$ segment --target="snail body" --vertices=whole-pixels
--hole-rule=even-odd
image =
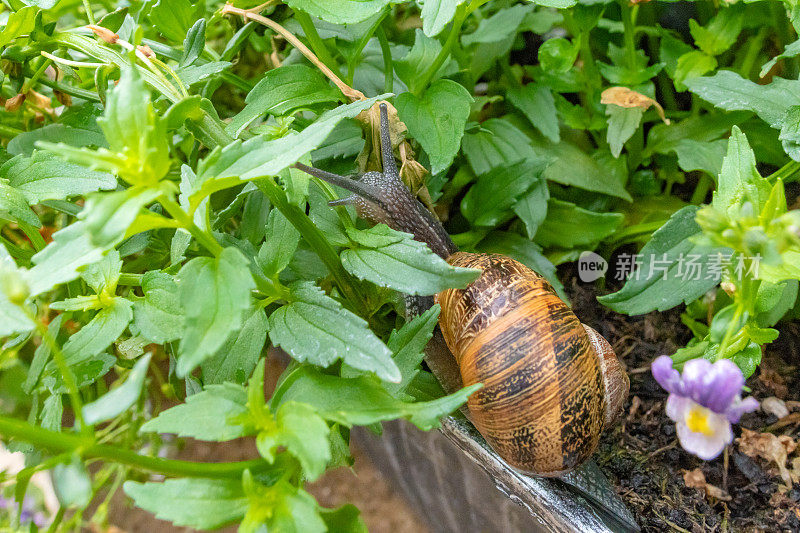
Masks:
[[[411,234],[453,265],[483,270],[481,276],[463,289],[448,289],[430,298],[409,298],[407,311],[418,312],[435,302],[441,305],[439,325],[452,360],[444,365],[439,361],[428,360],[429,365],[449,393],[458,385],[441,368],[454,362],[462,385],[483,384],[467,401],[468,417],[489,444],[509,465],[523,472],[545,476],[560,476],[587,460],[596,449],[602,431],[611,425],[621,409],[628,392],[628,378],[607,341],[590,327],[583,325],[572,311],[557,295],[546,279],[516,260],[502,255],[459,252],[439,222],[410,192],[399,178],[388,134],[388,118],[385,104],[381,104],[381,144],[384,173],[369,172],[356,181],[300,164],[296,167],[355,194],[334,204],[353,203],[361,217]]]

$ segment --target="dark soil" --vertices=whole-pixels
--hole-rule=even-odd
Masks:
[[[620,424],[604,436],[595,458],[637,520],[644,531],[800,531],[800,483],[787,487],[780,476],[776,463],[759,457],[748,457],[740,449],[741,428],[787,436],[790,450],[800,437],[800,392],[800,375],[796,372],[800,358],[800,326],[796,323],[783,323],[777,327],[782,332],[778,340],[767,347],[761,367],[746,383],[760,402],[769,397],[777,397],[789,408],[790,414],[781,419],[761,411],[745,415],[734,432],[737,438],[719,459],[706,463],[684,451],[677,442],[674,423],[663,413],[666,394],[650,375],[649,365],[657,355],[672,353],[688,341],[691,335],[680,321],[680,309],[635,317],[619,315],[596,302],[596,287],[578,282],[571,265],[559,277],[571,281],[565,284],[576,314],[610,340],[627,368],[631,381],[630,395]],[[708,490],[687,487],[683,474],[699,468],[718,497],[707,495]],[[788,454],[787,468],[792,474],[792,461],[799,453]]]

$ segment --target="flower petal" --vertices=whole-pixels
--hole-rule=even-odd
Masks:
[[[704,460],[711,460],[715,458],[720,454],[727,444],[731,443],[733,439],[733,435],[730,424],[724,416],[716,415],[712,415],[711,425],[712,430],[710,435],[691,431],[683,420],[677,423],[677,434],[682,447],[687,451],[695,455]]]
[[[682,391],[680,373],[674,369],[672,359],[666,355],[662,355],[655,359],[651,366],[651,371],[654,378],[659,384],[663,388],[670,393],[680,394]]]
[[[735,401],[740,394],[745,381],[742,373],[738,366],[730,360],[722,359],[712,365],[705,379],[705,386],[700,397],[694,399],[700,404],[718,413],[724,413]]]
[[[747,412],[755,411],[759,407],[759,403],[754,397],[748,397],[744,399],[737,398],[732,405],[731,404],[725,412],[728,420],[732,423],[738,423],[742,415]]]
[[[691,408],[694,404],[692,400],[676,394],[670,394],[667,400],[665,410],[668,417],[675,422],[684,421],[686,410]]]

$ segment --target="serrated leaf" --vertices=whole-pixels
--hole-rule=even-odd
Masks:
[[[533,10],[533,5],[514,5],[512,7],[501,9],[492,15],[480,21],[475,31],[462,37],[461,39],[464,46],[469,46],[479,43],[494,43],[501,42],[507,39],[509,35],[515,34],[517,29],[524,19],[527,14]]]
[[[463,86],[450,80],[436,80],[419,98],[410,92],[399,95],[395,102],[399,118],[407,125],[409,132],[422,146],[429,157],[432,173],[436,174],[449,167],[460,147],[466,121],[469,115],[472,98]]]
[[[780,128],[784,117],[789,107],[800,100],[800,81],[775,77],[771,83],[764,85],[759,85],[743,78],[733,71],[723,70],[718,72],[714,76],[694,78],[685,82],[690,91],[719,108],[730,111],[739,110],[753,111],[773,128]]]
[[[361,518],[358,508],[351,504],[347,504],[335,509],[320,509],[320,514],[328,529],[328,531],[340,533],[368,533],[368,529]]]
[[[283,447],[289,453],[298,459],[305,474],[309,481],[314,481],[325,471],[326,467],[332,456],[328,437],[330,430],[324,419],[317,414],[313,407],[308,404],[290,401],[282,404],[275,415],[275,425],[267,430],[261,430],[256,439],[256,444],[259,452],[268,462],[272,463],[279,448]]]
[[[294,9],[298,9],[323,20],[336,24],[351,24],[361,22],[378,13],[394,0],[287,0],[285,3]]]
[[[312,495],[282,479],[268,487],[254,482],[250,473],[246,472],[243,478],[243,483],[250,502],[249,508],[239,527],[239,533],[262,533],[265,529],[269,531],[293,533],[322,533],[326,530],[325,525],[319,513],[319,506]]]
[[[185,376],[219,349],[230,335],[239,330],[243,321],[243,314],[250,306],[250,292],[255,286],[249,268],[247,259],[236,248],[225,248],[217,258],[199,257],[191,260],[182,267],[178,275],[178,284],[181,303],[185,312],[184,331],[180,343],[177,370],[178,376]]]
[[[266,341],[269,324],[263,309],[256,309],[247,319],[239,332],[234,336],[230,337],[215,355],[201,364],[203,379],[205,384],[214,384],[226,382],[243,383],[250,376],[260,357]]]
[[[548,201],[547,216],[537,232],[534,241],[544,247],[568,248],[596,243],[610,235],[622,224],[624,217],[621,213],[609,212],[603,213],[587,210],[572,203],[553,198]]]
[[[705,172],[716,180],[722,168],[722,162],[726,152],[728,141],[723,139],[703,142],[687,138],[679,141],[675,146],[675,152],[678,157],[678,164],[680,168],[686,172],[696,171],[700,170]]]
[[[343,97],[318,70],[301,64],[283,66],[268,71],[246,96],[245,106],[231,121],[225,128],[228,133],[236,137],[254,120],[263,114],[284,115],[295,109],[308,107],[316,104],[337,101]]]
[[[523,132],[506,120],[493,118],[482,123],[480,132],[465,134],[462,141],[462,151],[477,177],[487,173],[492,169],[513,162],[541,157],[533,147],[530,140]]]
[[[417,29],[415,33],[414,45],[403,58],[394,62],[394,69],[399,79],[414,91],[425,89],[425,87],[417,87],[420,77],[420,73],[425,71],[432,66],[441,52],[442,46],[439,41],[428,36],[421,30]],[[432,81],[456,72],[458,68],[456,64],[452,59],[447,59],[433,76]]]
[[[463,199],[461,205],[461,212],[475,226],[493,227],[503,223],[512,217],[512,208],[522,196],[534,186],[537,182],[542,181],[542,174],[546,166],[546,161],[539,159],[526,159],[494,168],[485,174],[480,175],[476,184],[472,186]]]
[[[704,28],[694,19],[689,19],[689,28],[696,45],[704,52],[712,56],[718,55],[726,51],[736,42],[744,21],[744,10],[737,5],[720,10]]]
[[[690,237],[701,234],[701,230],[695,219],[698,206],[687,206],[674,213],[666,224],[656,231],[640,253],[642,259],[638,267],[639,274],[633,273],[620,291],[597,298],[600,302],[615,311],[631,315],[637,315],[656,310],[664,311],[682,303],[688,303],[698,298],[719,282],[719,278],[709,275],[708,266],[711,262],[709,258],[725,249],[719,248],[711,248],[699,246],[690,241]],[[694,258],[699,270],[696,277],[693,270],[689,270],[688,260]],[[686,261],[680,262],[681,256]]]
[[[300,233],[279,210],[274,209],[269,213],[266,228],[265,240],[260,249],[256,261],[262,273],[268,278],[274,278],[288,265],[292,258],[300,240]]]
[[[392,357],[401,372],[402,378],[398,384],[385,384],[384,387],[392,393],[402,392],[414,378],[419,371],[421,363],[424,357],[424,349],[431,337],[438,322],[440,308],[437,304],[405,324],[401,329],[392,332],[387,342],[387,346],[393,353]]]
[[[721,212],[727,212],[729,208],[736,206],[746,201],[751,201],[757,212],[764,206],[770,193],[771,187],[768,181],[760,176],[756,167],[755,156],[745,136],[738,127],[734,126],[728,142],[728,150],[722,164],[722,168],[718,181],[718,185],[713,197],[712,205]]]
[[[36,7],[30,6],[28,7],[23,7],[15,12],[11,12],[8,17],[4,26],[0,32],[0,47],[4,47],[19,36],[28,34],[34,30],[37,12],[39,11]]]
[[[110,391],[100,398],[83,406],[83,418],[85,423],[91,425],[113,419],[133,406],[139,398],[152,354],[148,353],[138,360],[122,385]]]
[[[305,402],[313,406],[319,414],[328,420],[349,426],[356,425],[366,425],[398,418],[405,418],[421,429],[426,430],[439,427],[441,417],[451,413],[466,401],[467,397],[480,388],[480,384],[465,388],[451,395],[431,401],[410,403],[399,400],[386,390],[378,380],[367,376],[352,378],[346,378],[325,374],[312,367],[305,366],[299,368],[292,374],[290,384],[285,390],[281,390],[277,400],[273,398],[279,405],[291,401]]]
[[[346,231],[354,244],[341,252],[342,264],[349,272],[359,278],[368,280],[380,286],[388,287],[408,294],[419,295],[432,295],[452,286],[461,288],[478,277],[479,272],[471,269],[453,267],[433,252],[424,243],[414,240],[412,235],[395,231],[382,224],[366,230],[359,230],[350,228]]]
[[[35,152],[31,158],[20,155],[6,162],[0,169],[0,175],[8,180],[10,185],[24,195],[29,204],[37,204],[47,200],[61,200],[101,190],[110,190],[116,188],[117,180],[109,173],[92,171],[82,166],[66,162],[46,152]]]
[[[346,118],[352,118],[385,96],[379,96],[338,107],[321,115],[319,119],[297,134],[270,140],[263,137],[256,137],[245,142],[235,141],[221,150],[212,152],[198,167],[198,182],[201,184],[213,178],[238,177],[243,180],[276,175],[321,145],[339,122]]]
[[[553,95],[549,88],[542,84],[529,84],[522,86],[515,86],[507,89],[507,99],[525,115],[527,119],[546,137],[554,143],[558,143],[560,139],[559,123]]]
[[[179,339],[183,331],[183,309],[180,303],[180,295],[178,286],[173,277],[165,273],[156,271],[151,271],[144,274],[142,281],[143,298],[134,300],[133,315],[134,321],[142,336],[154,343],[162,344]]]
[[[311,282],[296,282],[291,285],[291,302],[274,311],[269,317],[270,329],[270,338],[273,344],[281,347],[295,359],[301,362],[307,361],[318,366],[327,367],[340,359],[345,363],[357,369],[373,372],[385,381],[398,382],[401,378],[400,371],[391,359],[389,350],[368,327],[364,320],[344,308]]]
[[[549,197],[549,191],[545,179],[541,179],[536,181],[530,189],[514,204],[513,209],[514,213],[523,221],[528,237],[533,238],[546,217]]]
[[[24,195],[13,187],[5,180],[0,177],[0,220],[5,220],[17,223],[24,223],[37,228],[42,227],[38,217],[30,208]]]
[[[88,360],[106,350],[122,334],[132,318],[131,302],[124,298],[116,296],[108,306],[102,309],[85,325],[76,333],[69,337],[62,347],[62,351],[66,364],[73,365]],[[58,373],[56,365],[52,362],[47,365],[48,373]]]
[[[141,431],[148,432],[168,433],[208,441],[225,441],[252,434],[253,430],[245,424],[247,413],[247,395],[243,386],[230,383],[207,385],[203,391],[187,397],[186,402],[161,412],[157,417],[148,421],[141,427]]]
[[[151,482],[141,483],[126,481],[123,486],[124,492],[133,499],[137,506],[152,513],[158,518],[172,522],[175,526],[185,526],[204,529],[215,529],[232,523],[242,518],[247,510],[249,502],[243,490],[241,481],[237,479],[180,478],[168,480],[162,483]]]

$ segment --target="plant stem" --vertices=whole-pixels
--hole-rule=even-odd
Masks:
[[[92,8],[91,7],[89,0],[83,0],[83,3],[89,23],[93,25],[96,23]]]
[[[384,64],[384,93],[393,93],[393,84],[394,78],[393,61],[390,46],[385,31],[380,24],[375,32],[378,39]]]
[[[468,8],[466,4],[462,4],[457,7],[456,13],[453,19],[451,28],[447,38],[442,48],[437,55],[433,62],[426,71],[422,73],[410,89],[410,91],[418,96],[430,83],[433,78],[448,58],[451,50],[458,38],[462,26],[468,14]]]
[[[620,0],[619,4],[621,12],[621,16],[624,29],[624,43],[628,65],[631,70],[635,69],[637,60],[635,41],[635,23],[633,15],[635,6],[630,6],[626,0]]]
[[[385,7],[374,22],[361,37],[356,44],[355,48],[347,61],[347,67],[348,71],[347,78],[347,83],[352,86],[355,70],[356,62],[361,56],[363,50],[382,23],[388,11]]]
[[[66,452],[77,451],[84,457],[111,461],[144,470],[170,476],[181,476],[219,478],[239,478],[245,470],[263,470],[269,466],[262,459],[234,462],[208,463],[166,459],[142,455],[131,450],[109,445],[98,444],[89,437],[68,433],[50,431],[0,414],[0,434],[7,438],[12,438],[26,442],[57,452]]]
[[[143,277],[143,274],[121,273],[118,280],[118,285],[127,286],[141,286]]]
[[[768,180],[773,182],[781,178],[785,184],[800,180],[800,162],[794,161],[792,160],[775,172],[767,177]]]
[[[332,274],[340,290],[347,300],[353,303],[361,316],[369,316],[369,306],[364,296],[359,289],[357,280],[344,268],[338,254],[325,237],[306,214],[298,207],[288,201],[285,194],[271,178],[266,178],[253,181],[276,208],[291,222],[320,258]]]
[[[302,28],[316,56],[332,70],[338,70],[338,66],[325,43],[317,31],[309,15],[303,11],[295,10],[294,17]]]
[[[175,201],[165,195],[159,197],[159,202],[170,215],[173,218],[179,222],[183,228],[190,232],[192,236],[210,252],[215,256],[219,256],[223,248],[211,235],[199,228]]]
[[[698,205],[702,203],[707,195],[713,183],[710,177],[706,173],[702,173],[697,184],[690,200],[690,204]]]
[[[763,26],[753,38],[749,41],[746,52],[739,71],[740,75],[745,79],[749,79],[754,65],[759,53],[761,52],[763,43],[767,36],[769,30],[769,26]]]

